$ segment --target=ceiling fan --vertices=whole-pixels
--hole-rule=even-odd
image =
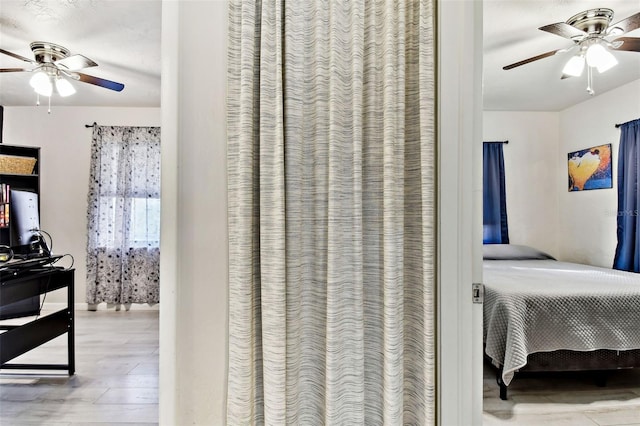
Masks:
[[[0,72],[30,72],[35,73],[29,83],[39,95],[50,97],[55,92],[62,97],[74,94],[75,89],[68,79],[87,83],[119,92],[123,90],[124,84],[78,72],[78,70],[97,66],[98,64],[83,55],[77,54],[71,55],[67,48],[50,42],[36,41],[30,44],[35,60],[30,59],[0,48],[0,53],[7,55],[31,64],[31,68],[0,68]]]
[[[570,47],[551,51],[507,65],[502,69],[509,70],[560,53],[568,52],[577,49],[577,53],[569,59],[563,70],[562,78],[577,77],[581,75],[586,63],[588,83],[587,90],[590,94],[594,93],[591,87],[592,68],[596,68],[601,74],[617,64],[617,60],[611,51],[621,51],[640,52],[640,38],[632,37],[619,37],[624,34],[640,28],[640,12],[628,17],[612,25],[610,24],[614,14],[613,10],[605,8],[598,8],[584,11],[573,16],[566,21],[543,26],[538,29],[573,41],[574,45]],[[613,40],[608,40],[613,37],[618,37]]]

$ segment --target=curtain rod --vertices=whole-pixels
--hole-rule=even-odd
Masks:
[[[85,128],[89,128],[97,126],[97,123],[95,122],[92,124],[85,124]]]
[[[623,123],[615,124],[615,128],[618,128],[622,126],[623,125],[630,123],[634,121],[637,121],[635,120],[630,120],[630,121]]]
[[[503,141],[499,141],[489,142],[482,142],[485,143],[500,143],[507,144],[510,142],[507,140]]]

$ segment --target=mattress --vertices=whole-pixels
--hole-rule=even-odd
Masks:
[[[525,366],[529,354],[559,350],[592,351],[601,349],[622,350],[640,349],[640,275],[632,273],[546,259],[525,260],[485,260],[483,264],[485,288],[484,315],[484,332],[485,352],[495,365],[502,369],[502,379],[506,385],[510,383],[516,371]]]

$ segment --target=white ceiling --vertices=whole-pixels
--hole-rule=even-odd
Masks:
[[[31,41],[46,41],[64,46],[73,54],[81,54],[95,61],[99,66],[81,70],[86,74],[122,83],[126,86],[121,93],[89,84],[72,82],[77,91],[75,95],[64,98],[54,95],[51,99],[52,106],[121,106],[160,107],[160,97],[161,55],[160,51],[161,23],[161,0],[0,0],[0,48],[33,59],[30,45]],[[0,73],[0,105],[11,106],[34,106],[37,97],[29,85],[30,73]],[[0,53],[0,68],[32,67],[28,63]]]
[[[160,107],[160,52],[161,0],[0,0],[0,48],[30,58],[34,57],[28,45],[33,41],[47,41],[65,46],[73,53],[83,54],[98,63],[98,67],[85,69],[84,73],[126,84],[122,93],[87,84],[74,83],[79,93],[68,98],[52,97],[52,105],[93,106],[133,106]],[[505,65],[552,50],[572,46],[572,41],[538,30],[540,26],[563,21],[584,10],[601,7],[614,9],[614,23],[640,11],[640,0],[484,0],[484,50],[483,77],[484,109],[489,110],[530,110],[557,111],[590,98],[586,91],[586,76],[560,80],[561,70],[568,57],[560,54],[507,71],[501,69]],[[594,84],[597,95],[640,78],[640,52],[615,52],[620,64],[602,75],[595,73]],[[29,73],[1,73],[0,78],[0,106],[30,106],[35,104],[35,95],[28,86]],[[19,67],[29,64],[0,53],[0,68]],[[640,37],[640,29],[624,35]]]
[[[483,29],[484,33],[483,94],[484,110],[511,110],[558,111],[592,98],[586,91],[586,72],[580,77],[561,80],[562,69],[572,53],[558,54],[506,71],[502,67],[543,53],[572,46],[573,41],[539,30],[541,26],[564,21],[585,10],[597,8],[609,8],[614,11],[613,24],[640,11],[640,0],[591,0],[587,1],[565,0],[484,0],[484,10]],[[620,64],[601,75],[594,71],[593,84],[597,95],[640,78],[640,53],[621,51],[614,53]],[[624,34],[624,36],[640,37],[640,29]]]

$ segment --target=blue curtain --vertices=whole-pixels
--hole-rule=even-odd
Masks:
[[[640,139],[640,118],[624,124],[620,126],[621,135],[619,149],[618,172],[618,185],[617,246],[613,267],[617,269],[635,272],[640,272]]]
[[[483,145],[483,244],[509,244],[507,213],[506,208],[505,174],[503,150],[503,142],[485,142]]]

